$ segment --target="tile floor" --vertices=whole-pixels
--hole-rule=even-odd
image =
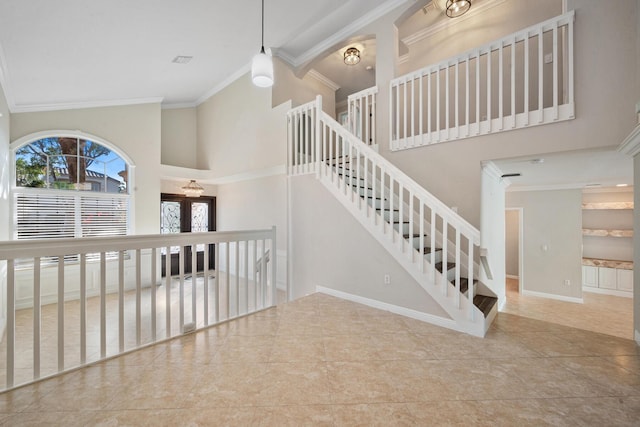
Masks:
[[[640,350],[633,341],[501,312],[483,340],[321,294],[316,294],[246,317],[0,395],[0,425],[148,425],[319,426],[462,425],[512,425],[638,426],[640,421]]]

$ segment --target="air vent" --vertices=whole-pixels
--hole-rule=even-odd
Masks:
[[[193,56],[179,56],[181,55],[177,56],[172,60],[172,63],[181,64],[186,64],[190,62],[193,58]]]

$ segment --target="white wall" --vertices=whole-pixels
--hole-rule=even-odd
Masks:
[[[498,298],[499,305],[504,304],[506,279],[505,266],[505,187],[503,180],[492,167],[485,166],[481,177],[482,205],[480,233],[481,231],[481,248],[487,249],[487,262],[493,278],[489,278],[484,268],[480,269],[480,282],[486,285]]]
[[[535,293],[555,297],[578,300],[582,298],[582,255],[581,251],[582,239],[582,192],[578,189],[573,190],[507,192],[506,197],[506,207],[523,208],[523,224],[524,228],[523,245],[523,270],[520,276],[523,293]],[[571,281],[569,286],[565,285],[565,280]]]
[[[163,109],[161,113],[161,163],[164,165],[178,166],[188,168],[196,168],[197,162],[197,124],[196,120],[197,116],[196,107],[192,108],[168,109]]]
[[[155,234],[159,232],[161,133],[161,112],[159,103],[138,105],[27,113],[11,114],[11,141],[36,132],[51,130],[78,130],[100,137],[116,146],[130,157],[135,164],[135,179],[132,193],[135,199],[134,229],[136,234]]]
[[[295,298],[315,292],[316,285],[441,317],[448,318],[447,314],[362,226],[324,187],[312,174],[290,178],[290,187],[292,202],[292,245],[290,249],[292,269],[291,281],[293,285]],[[391,285],[384,285],[384,274],[390,274]]]

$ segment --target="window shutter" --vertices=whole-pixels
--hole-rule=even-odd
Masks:
[[[27,194],[22,193],[17,194],[16,213],[17,216],[16,239],[66,238],[73,238],[75,235],[75,197],[72,195],[56,195],[32,193]]]
[[[114,236],[127,234],[127,222],[128,200],[121,197],[93,197],[81,196],[81,223],[82,237]]]

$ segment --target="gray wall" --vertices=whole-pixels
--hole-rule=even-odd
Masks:
[[[581,247],[582,243],[581,208],[582,196],[581,189],[571,190],[512,192],[506,194],[506,207],[523,207],[524,234],[523,241],[523,269],[521,277],[523,293],[529,291],[563,297],[582,298],[582,273],[581,269],[582,259]],[[570,286],[565,285],[565,280],[570,280]]]
[[[506,214],[505,234],[506,240],[505,256],[506,262],[506,276],[519,276],[519,232],[520,212],[516,209],[507,209]]]

